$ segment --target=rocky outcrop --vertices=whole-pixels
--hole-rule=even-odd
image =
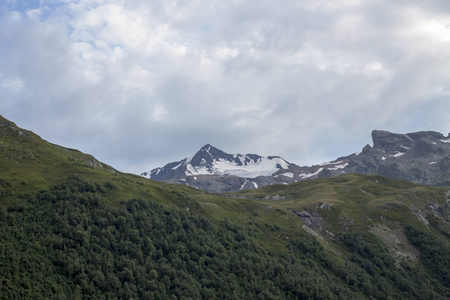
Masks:
[[[396,134],[384,131],[373,131],[372,135],[373,143],[373,147],[368,145],[364,147],[361,153],[345,157],[343,160],[349,164],[341,170],[346,173],[355,172],[365,174],[375,174],[397,179],[409,181],[416,183],[430,185],[443,186],[450,185],[450,135],[446,137],[439,133],[430,131],[405,134]],[[338,174],[332,171],[331,176]]]
[[[329,238],[334,238],[335,236],[331,231],[327,230],[328,223],[326,221],[318,212],[310,210],[296,211],[293,209],[291,209],[291,212],[298,216],[305,224],[301,227],[309,233],[317,237],[322,236],[319,234],[325,234]],[[331,206],[327,206],[326,209],[331,209]]]
[[[305,171],[304,176],[293,177],[297,179],[329,177],[350,173],[358,173],[370,175],[380,175],[395,179],[404,180],[421,184],[439,186],[450,186],[450,133],[447,137],[437,132],[427,131],[404,134],[396,134],[385,131],[375,130],[372,134],[373,146],[367,145],[360,152],[347,156],[339,158],[334,161],[311,167],[301,167]]]
[[[22,136],[29,138],[30,136],[27,131],[16,126],[13,122],[6,120],[2,121],[0,121],[0,127],[7,127],[18,133],[21,137]]]

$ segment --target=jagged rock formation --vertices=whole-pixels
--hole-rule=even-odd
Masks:
[[[340,171],[347,173],[375,174],[397,179],[428,185],[445,186],[450,185],[450,134],[446,137],[437,132],[428,131],[403,134],[396,134],[385,131],[376,130],[372,132],[373,146],[368,145],[363,148],[362,152],[338,159],[348,165]],[[328,176],[338,175],[335,171],[330,171]]]

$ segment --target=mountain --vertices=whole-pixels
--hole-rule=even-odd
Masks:
[[[372,134],[373,146],[367,145],[363,148],[361,152],[337,159],[341,163],[346,165],[339,171],[323,168],[317,177],[326,177],[349,173],[373,174],[386,176],[395,179],[399,179],[422,184],[440,186],[446,186],[450,185],[450,134],[446,137],[440,133],[431,131],[426,131],[403,134],[396,134],[385,131],[375,130]]]
[[[235,191],[244,189],[257,188],[268,184],[275,183],[292,182],[293,170],[299,167],[277,156],[271,156],[265,157],[255,154],[229,154],[208,144],[200,149],[194,156],[175,162],[170,163],[161,168],[157,168],[140,175],[150,179],[175,183],[182,183],[202,189],[213,192]]]
[[[376,175],[351,174],[303,181],[286,185],[270,185],[256,189],[227,194],[209,194],[184,185],[164,183],[120,172],[87,154],[44,141],[39,136],[0,117],[0,299],[341,299],[450,299],[450,191],[448,187],[425,186]],[[211,156],[210,165],[224,157],[208,147]],[[286,170],[275,165],[276,172],[286,172],[294,168],[291,163]],[[227,165],[238,163],[229,157]],[[247,164],[258,163],[256,157]],[[200,160],[209,158],[206,154]]]
[[[359,152],[339,158],[333,161],[311,166],[299,166],[289,162],[277,156],[262,157],[255,154],[228,154],[208,144],[203,147],[193,156],[141,174],[150,179],[167,182],[185,184],[210,192],[232,192],[241,190],[254,189],[267,185],[276,184],[286,184],[303,180],[335,176],[351,173],[358,173],[372,175],[381,175],[396,179],[400,179],[422,184],[441,186],[450,185],[450,134],[446,137],[440,133],[429,131],[401,134],[390,133],[386,131],[374,130],[372,134],[373,146],[367,145]]]
[[[161,180],[169,179],[178,176],[216,175],[232,175],[247,178],[254,178],[260,176],[269,176],[280,170],[288,170],[291,164],[279,157],[264,157],[254,154],[248,154],[244,155],[238,154],[234,155],[228,154],[208,144],[198,151],[193,157],[184,159],[178,162],[171,163],[162,168],[153,169],[150,173],[141,174],[148,175],[148,179]]]

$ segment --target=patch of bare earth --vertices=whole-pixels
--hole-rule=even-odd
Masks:
[[[420,251],[411,245],[408,240],[406,236],[402,227],[391,229],[384,225],[378,224],[370,229],[369,232],[375,235],[381,239],[387,246],[389,251],[394,258],[396,262],[396,266],[400,268],[400,262],[405,260],[408,261],[417,261],[420,255]]]

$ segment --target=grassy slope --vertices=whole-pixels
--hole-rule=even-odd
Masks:
[[[407,224],[423,229],[430,230],[448,242],[438,229],[431,226],[427,228],[413,213],[410,206],[425,212],[429,203],[445,206],[445,198],[444,193],[447,189],[416,185],[408,182],[393,180],[380,176],[369,176],[357,174],[349,174],[338,177],[304,181],[288,185],[277,185],[269,186],[256,190],[249,190],[234,194],[226,195],[231,198],[218,197],[202,197],[196,198],[204,214],[213,219],[227,218],[244,226],[251,226],[257,228],[260,234],[261,242],[274,251],[289,240],[305,234],[304,222],[291,211],[313,211],[319,213],[326,221],[326,229],[334,234],[339,234],[349,231],[353,232],[357,231],[366,234],[369,239],[375,239],[375,235],[367,234],[369,229],[382,224],[392,229]],[[328,239],[321,239],[322,243],[329,248],[333,248]]]
[[[108,200],[114,205],[125,199],[148,197],[163,201],[170,201],[180,204],[178,193],[188,190],[192,193],[192,189],[183,187],[176,187],[181,192],[171,193],[173,189],[171,185],[148,180],[139,176],[119,172],[111,167],[98,161],[92,156],[73,149],[66,148],[52,144],[42,139],[31,131],[27,131],[19,128],[13,123],[0,116],[0,187],[3,192],[0,196],[0,205],[7,205],[21,198],[25,198],[29,195],[33,195],[40,190],[47,189],[56,184],[65,180],[72,173],[76,173],[87,179],[100,183],[111,182],[117,187]]]
[[[218,195],[210,194],[185,186],[160,183],[134,175],[121,173],[111,167],[99,162],[89,155],[46,142],[33,133],[19,128],[0,116],[0,163],[0,186],[1,190],[0,205],[7,205],[47,188],[66,179],[72,173],[80,174],[84,178],[100,183],[111,182],[117,187],[107,197],[111,205],[118,205],[121,201],[136,198],[150,198],[170,206],[184,207],[213,221],[226,219],[243,226],[253,228],[257,234],[259,242],[274,252],[284,251],[289,241],[306,233],[303,221],[290,210],[300,211],[305,210],[315,211],[325,218],[327,224],[326,228],[333,234],[339,234],[347,230],[364,232],[370,239],[375,237],[367,233],[369,229],[380,222],[391,228],[404,224],[409,224],[426,229],[425,225],[413,214],[410,205],[423,211],[429,202],[443,205],[445,198],[442,193],[447,189],[421,186],[406,182],[388,179],[380,176],[369,176],[350,174],[338,177],[304,181],[288,185],[274,185],[255,190],[249,190],[227,195]],[[335,248],[335,244],[326,239],[320,241],[329,249]],[[318,203],[332,205],[332,209],[319,209]],[[448,243],[447,239],[435,227],[431,229]]]

